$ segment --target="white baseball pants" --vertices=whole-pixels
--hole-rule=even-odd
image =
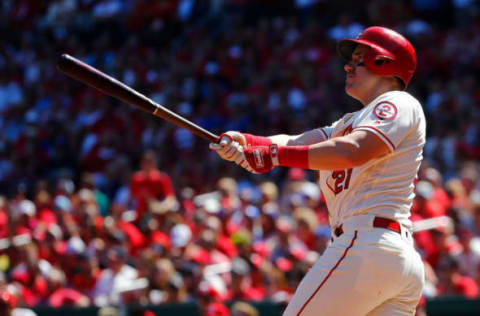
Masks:
[[[343,224],[343,234],[334,240],[319,259],[304,277],[287,307],[283,316],[316,316],[320,315],[339,316],[347,315],[352,316],[385,316],[414,315],[416,307],[420,298],[424,282],[424,267],[420,257],[413,246],[413,240],[409,232],[402,225],[401,234],[387,229],[372,227],[374,215],[358,215],[347,219]]]

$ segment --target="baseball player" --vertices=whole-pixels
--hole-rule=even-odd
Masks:
[[[426,123],[421,105],[415,98],[405,91],[416,67],[416,53],[411,43],[400,34],[388,28],[374,26],[366,29],[355,39],[344,39],[337,44],[337,52],[348,62],[344,67],[346,74],[346,93],[363,104],[363,109],[353,113],[348,113],[330,126],[311,130],[296,136],[280,135],[265,137],[232,131],[222,134],[220,144],[209,144],[223,159],[233,161],[252,173],[265,173],[278,166],[297,167],[320,171],[319,183],[326,200],[332,232],[332,242],[302,280],[283,314],[287,316],[331,315],[414,315],[416,306],[420,298],[424,281],[423,262],[414,248],[411,234],[410,209],[414,195],[414,181],[422,159],[422,150],[425,143]]]

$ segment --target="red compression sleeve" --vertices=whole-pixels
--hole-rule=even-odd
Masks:
[[[252,146],[268,146],[272,144],[272,141],[267,137],[252,135],[253,134],[242,133],[246,139],[247,145]]]
[[[304,169],[309,169],[308,154],[309,150],[309,146],[278,146],[278,162],[280,166],[301,168]]]

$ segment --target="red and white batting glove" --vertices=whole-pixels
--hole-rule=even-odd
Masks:
[[[239,151],[241,147],[257,146],[262,145],[270,145],[271,143],[270,139],[266,137],[255,136],[250,134],[245,134],[235,131],[229,131],[220,135],[220,143],[210,143],[209,148],[216,151],[221,158],[230,161],[236,161],[240,159],[239,157],[243,155],[243,151]]]
[[[248,171],[254,173],[253,169],[250,167],[245,158],[243,146],[238,142],[234,140],[230,135],[222,134],[220,137],[220,143],[210,143],[208,147],[212,150],[215,150],[220,157],[225,160],[234,162],[238,165],[244,168]]]
[[[236,141],[237,142],[244,147],[248,145],[247,140],[243,133],[241,133],[237,131],[228,131],[224,133],[223,132],[220,136],[220,139],[224,138],[222,137],[227,137],[231,139],[232,141]]]
[[[267,137],[252,135],[253,134],[242,133],[242,136],[245,138],[247,146],[268,146],[272,144],[272,141]]]
[[[272,143],[270,139],[266,137],[256,136],[249,134],[243,134],[239,132],[230,131],[220,135],[220,143],[210,143],[210,149],[215,150],[220,157],[225,160],[234,162],[248,171],[254,173],[265,173],[271,171],[275,166],[296,167],[308,169],[308,154],[309,146],[278,146]]]
[[[228,131],[220,135],[220,138],[225,137],[223,136],[228,137],[232,139],[232,141],[236,141],[241,145],[244,147],[249,146],[268,146],[273,143],[272,142],[268,137],[258,136],[246,133],[242,133],[237,131]]]
[[[270,171],[278,165],[278,156],[276,155],[277,151],[277,145],[273,144],[269,146],[254,146],[248,147],[244,149],[244,154],[247,162],[250,168],[253,169],[254,173],[265,173]],[[272,154],[273,152],[273,157],[277,157],[272,159]]]
[[[229,161],[235,161],[239,160],[241,156],[243,157],[243,147],[241,143],[233,138],[230,134],[225,133],[220,135],[220,143],[210,143],[209,148],[216,151],[219,156],[223,159]]]
[[[250,168],[256,173],[265,173],[270,171],[277,166],[296,167],[305,169],[309,169],[308,154],[309,146],[279,146],[275,144],[272,144],[268,146],[251,146],[244,149],[245,158]]]

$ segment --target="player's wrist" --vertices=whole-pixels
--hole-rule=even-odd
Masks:
[[[270,156],[272,160],[272,164],[275,166],[281,166],[295,168],[309,169],[309,163],[308,159],[309,147],[308,145],[302,146],[277,146],[275,143],[270,146]]]
[[[260,136],[244,133],[241,134],[245,137],[246,143],[249,146],[268,146],[272,144],[272,142],[269,137]]]

